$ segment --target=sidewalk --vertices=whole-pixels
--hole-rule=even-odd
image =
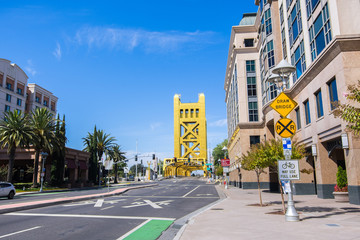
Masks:
[[[97,198],[108,197],[120,194],[132,189],[142,188],[151,186],[155,186],[152,184],[150,185],[144,185],[129,187],[119,188],[109,192],[94,194],[83,195],[70,197],[63,197],[43,200],[39,200],[17,203],[11,203],[4,205],[0,205],[0,214],[8,213],[11,212],[31,209],[48,206],[76,201],[79,201],[93,199]],[[50,191],[48,192],[52,192],[54,191]],[[37,193],[32,193],[35,194]]]
[[[259,204],[259,198],[258,190],[245,190],[233,187],[226,189],[222,186],[215,186],[226,194],[227,198],[198,215],[191,218],[183,231],[179,231],[181,240],[205,239],[209,240],[214,239],[282,239],[286,240],[291,239],[360,239],[360,206],[347,203],[341,203],[337,202],[333,199],[320,199],[313,195],[294,195],[295,206],[300,218],[300,222],[285,222],[285,215],[274,214],[274,212],[282,211],[281,198],[280,194],[266,192],[262,192],[263,203],[270,204],[266,207],[252,206],[248,206],[251,204]],[[287,200],[287,196],[285,196],[285,201]]]

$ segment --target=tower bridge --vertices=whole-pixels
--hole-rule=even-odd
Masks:
[[[203,170],[205,176],[207,173],[207,130],[205,112],[205,97],[203,93],[199,94],[199,99],[197,103],[181,103],[180,99],[180,95],[176,94],[174,97],[174,158],[164,158],[163,172],[165,177],[174,176],[190,176],[192,171],[199,170]]]

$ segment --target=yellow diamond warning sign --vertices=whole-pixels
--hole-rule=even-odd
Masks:
[[[290,98],[283,92],[281,92],[277,98],[272,102],[270,106],[282,116],[285,117],[297,106],[297,103]]]
[[[294,122],[290,119],[286,118],[281,118],[276,124],[275,129],[276,131],[281,137],[286,138],[290,137],[294,135],[296,130],[296,126]]]

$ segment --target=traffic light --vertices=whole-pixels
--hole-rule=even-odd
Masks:
[[[138,159],[137,155],[135,155],[135,161],[139,160]]]
[[[174,162],[176,163],[177,162],[177,158],[175,156],[174,158]]]
[[[155,160],[155,154],[152,154],[152,159]]]
[[[204,166],[204,162],[202,162],[202,166]]]
[[[143,164],[143,160],[141,160],[141,166]]]
[[[188,163],[190,163],[190,157],[188,157]]]

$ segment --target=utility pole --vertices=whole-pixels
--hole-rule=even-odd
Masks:
[[[136,157],[138,154],[138,142],[136,139]],[[136,161],[136,174],[134,180],[137,181],[137,158]]]

